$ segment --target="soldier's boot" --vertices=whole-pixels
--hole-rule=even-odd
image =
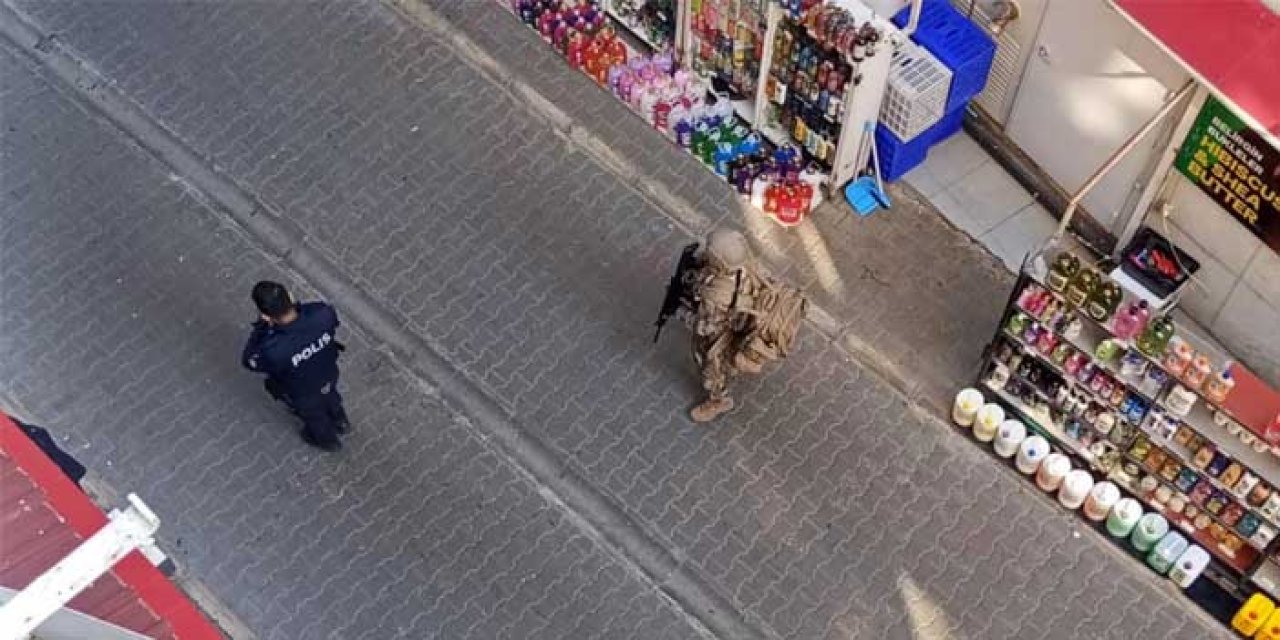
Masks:
[[[705,423],[710,422],[733,409],[734,405],[734,401],[729,397],[723,397],[719,398],[710,398],[690,410],[690,416],[693,421],[697,423]]]
[[[747,356],[745,353],[739,352],[734,356],[734,368],[741,372],[754,375],[762,372],[763,364]]]

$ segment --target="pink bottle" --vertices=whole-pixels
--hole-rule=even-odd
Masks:
[[[1151,315],[1146,300],[1135,303],[1130,303],[1113,319],[1113,332],[1118,339],[1131,340],[1143,331]]]

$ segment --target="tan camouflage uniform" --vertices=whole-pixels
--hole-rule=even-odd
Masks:
[[[742,343],[751,328],[756,300],[764,284],[749,264],[745,241],[740,235],[729,232],[718,232],[709,239],[707,251],[703,254],[701,268],[697,271],[691,284],[697,307],[692,321],[694,358],[701,370],[703,386],[707,393],[707,399],[692,410],[691,415],[696,422],[707,422],[732,409],[733,403],[727,392],[730,379],[741,371],[757,372],[759,368],[741,361]]]

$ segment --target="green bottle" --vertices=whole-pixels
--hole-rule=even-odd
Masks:
[[[1048,287],[1057,292],[1062,293],[1070,282],[1080,270],[1080,261],[1076,256],[1065,251],[1058,254],[1050,268],[1047,278]]]
[[[1027,326],[1032,321],[1024,312],[1015,312],[1010,318],[1007,324],[1007,330],[1013,335],[1021,337]]]
[[[1083,267],[1066,287],[1066,299],[1073,307],[1084,308],[1098,286],[1101,278],[1092,267]]]
[[[1109,338],[1100,342],[1095,349],[1095,357],[1100,361],[1104,363],[1110,363],[1114,361],[1121,351],[1119,344],[1114,340]]]
[[[1123,297],[1121,287],[1112,280],[1107,280],[1097,287],[1089,299],[1086,310],[1090,317],[1101,323],[1110,319],[1117,309]]]
[[[1153,358],[1159,358],[1163,356],[1170,340],[1174,334],[1174,324],[1170,316],[1161,316],[1151,321],[1138,339],[1136,345],[1141,352]]]

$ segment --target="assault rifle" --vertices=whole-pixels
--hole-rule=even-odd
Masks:
[[[696,242],[684,247],[679,259],[674,273],[670,279],[658,318],[655,324],[656,329],[654,337],[654,344],[658,341],[664,326],[670,317],[674,315],[689,298],[691,292],[686,290],[686,276],[697,268],[697,260],[695,254],[700,245]]]

